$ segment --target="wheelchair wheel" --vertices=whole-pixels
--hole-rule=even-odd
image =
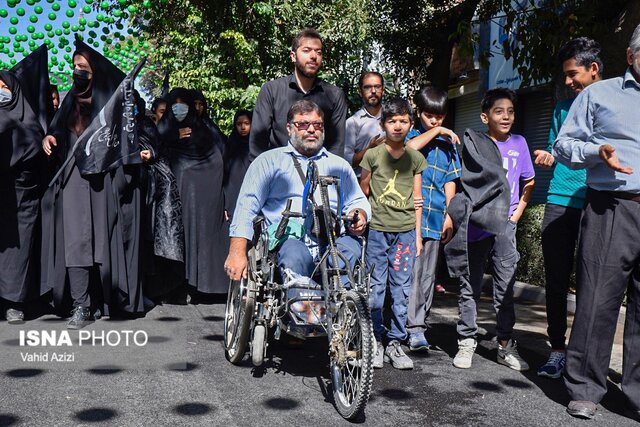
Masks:
[[[239,281],[230,281],[226,305],[224,326],[225,348],[225,356],[232,364],[239,364],[244,357],[246,348],[250,334],[250,328],[254,307],[254,292],[249,290],[253,288],[251,279],[242,279]]]
[[[342,303],[332,323],[333,335],[330,344],[330,358],[332,385],[335,404],[338,411],[345,419],[353,419],[357,417],[363,412],[370,395],[372,385],[373,371],[374,341],[370,313],[366,299],[362,294],[352,291],[347,291],[342,296]]]
[[[265,348],[266,332],[266,328],[264,324],[259,324],[254,327],[252,344],[251,349],[252,347],[252,361],[254,366],[258,367],[262,365],[264,360]]]

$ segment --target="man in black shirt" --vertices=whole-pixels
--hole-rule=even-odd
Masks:
[[[345,123],[347,111],[347,101],[342,90],[317,78],[322,62],[323,54],[321,37],[316,30],[308,28],[299,33],[293,40],[290,56],[295,66],[294,74],[268,82],[263,85],[257,98],[250,137],[250,160],[254,159],[261,153],[273,148],[286,146],[289,138],[286,127],[288,110],[295,102],[303,99],[313,101],[323,110],[325,118],[325,149],[343,158],[344,146]]]

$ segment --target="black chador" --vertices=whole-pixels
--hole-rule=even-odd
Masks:
[[[23,302],[39,296],[37,282],[37,236],[39,217],[39,201],[41,193],[40,174],[43,168],[43,157],[40,146],[44,133],[36,115],[26,98],[22,89],[24,84],[35,84],[35,82],[27,82],[21,83],[12,71],[0,71],[0,297],[3,303],[3,313],[9,322],[20,322],[23,318]]]
[[[140,163],[138,152],[136,161],[120,161],[109,167],[87,173],[84,164],[93,159],[90,150],[111,148],[115,145],[104,127],[93,133],[96,126],[126,118],[109,117],[115,112],[128,114],[129,122],[133,120],[133,100],[126,110],[123,99],[119,100],[119,109],[103,109],[117,91],[125,91],[120,85],[125,75],[106,59],[77,39],[74,55],[74,84],[72,90],[68,93],[53,120],[44,143],[45,149],[48,135],[55,137],[56,144],[49,159],[61,168],[69,160],[62,172],[50,185],[43,200],[43,214],[44,218],[42,287],[53,290],[53,301],[56,308],[65,315],[72,306],[74,315],[68,326],[72,328],[82,327],[86,319],[98,311],[108,314],[119,311],[134,313],[143,312],[145,308],[140,284],[138,267],[141,214],[140,210],[139,165],[125,163]],[[131,141],[118,140],[119,147],[134,143],[132,135]],[[94,144],[112,142],[106,147],[94,148]],[[112,129],[111,136],[123,129],[119,126]],[[83,143],[75,150],[79,138]],[[87,139],[89,132],[93,137]]]
[[[167,109],[158,126],[160,145],[164,148],[177,181],[180,194],[185,237],[185,275],[188,284],[198,292],[211,293],[227,293],[228,281],[225,277],[223,266],[228,246],[228,233],[224,222],[223,167],[222,155],[216,147],[216,136],[203,120],[196,116],[192,96],[190,90],[175,88],[168,94]]]

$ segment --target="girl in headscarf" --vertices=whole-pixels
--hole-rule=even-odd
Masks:
[[[217,125],[211,118],[209,114],[207,101],[203,93],[199,90],[193,88],[192,93],[194,102],[194,106],[196,114],[210,129],[214,135],[216,147],[220,150],[221,153],[224,157],[224,152],[226,140],[226,137]]]
[[[98,318],[102,313],[110,315],[120,312],[134,314],[143,313],[145,309],[138,272],[140,227],[139,165],[121,166],[103,173],[81,176],[75,162],[71,161],[55,183],[49,187],[43,206],[49,216],[47,236],[43,237],[43,269],[41,281],[44,287],[52,289],[54,306],[63,313],[72,305],[72,316],[66,327],[73,329],[82,328],[90,318]],[[78,40],[74,54],[73,88],[62,103],[43,141],[43,148],[46,154],[59,163],[72,156],[75,143],[106,104],[125,75],[102,56]]]
[[[240,188],[246,172],[250,164],[249,157],[249,136],[251,128],[252,113],[247,110],[240,110],[235,113],[233,123],[234,124],[232,132],[226,144],[224,159],[225,179],[224,189],[225,195],[225,208],[229,221],[233,216]]]
[[[167,109],[158,126],[161,144],[165,149],[173,172],[176,177],[181,200],[185,237],[185,276],[191,292],[216,293],[227,293],[228,283],[223,268],[228,241],[224,220],[223,171],[223,162],[221,152],[215,147],[216,136],[209,126],[196,114],[191,91],[181,88],[171,90],[167,98]]]
[[[44,133],[31,107],[23,95],[20,83],[11,71],[0,71],[0,299],[5,317],[9,323],[21,323],[24,318],[24,301],[39,296],[36,277],[37,271],[35,264],[38,257],[35,248],[37,225],[39,220],[40,172],[43,167],[43,157],[39,146]]]
[[[144,218],[142,227],[145,277],[145,296],[157,301],[162,299],[181,284],[184,276],[184,231],[181,202],[176,179],[165,153],[158,145],[158,132],[154,121],[145,115],[144,100],[135,92],[137,106],[136,117],[139,142],[141,151],[147,158],[145,166],[142,170],[145,198]]]

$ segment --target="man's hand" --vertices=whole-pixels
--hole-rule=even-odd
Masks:
[[[192,129],[188,127],[184,128],[180,128],[179,131],[179,139],[182,139],[190,137],[192,132]]]
[[[358,210],[358,221],[354,223],[352,221],[348,228],[349,232],[354,235],[359,236],[363,234],[366,228],[367,220],[366,213],[361,210]],[[356,209],[349,211],[348,216],[352,218],[355,213]]]
[[[546,168],[553,166],[555,159],[552,154],[544,150],[536,150],[532,153],[535,157],[534,162],[535,165]]]
[[[248,262],[247,253],[247,240],[240,237],[232,237],[229,250],[229,253],[224,265],[224,269],[227,275],[233,280],[237,281],[242,278],[246,279],[247,277]]]
[[[52,152],[54,147],[57,147],[57,141],[55,137],[51,135],[46,135],[42,142],[42,146],[44,151],[47,156],[51,155]]]
[[[441,135],[449,139],[450,143],[455,144],[460,144],[460,141],[458,136],[451,130],[445,127],[440,126],[439,129],[440,135]]]
[[[152,157],[151,154],[150,150],[143,150],[141,151],[140,152],[140,156],[143,162],[147,162],[151,160]]]
[[[386,140],[386,136],[387,135],[383,134],[378,136],[373,136],[369,141],[367,148],[368,149],[374,148],[379,145],[385,142]]]
[[[626,174],[633,174],[633,168],[629,167],[625,167],[620,164],[618,156],[615,152],[615,148],[609,144],[605,144],[599,147],[599,156],[605,163],[608,167],[618,172]]]
[[[443,227],[441,237],[441,243],[445,244],[450,241],[453,236],[453,223],[451,218],[447,213],[445,216],[445,220],[443,224]]]

